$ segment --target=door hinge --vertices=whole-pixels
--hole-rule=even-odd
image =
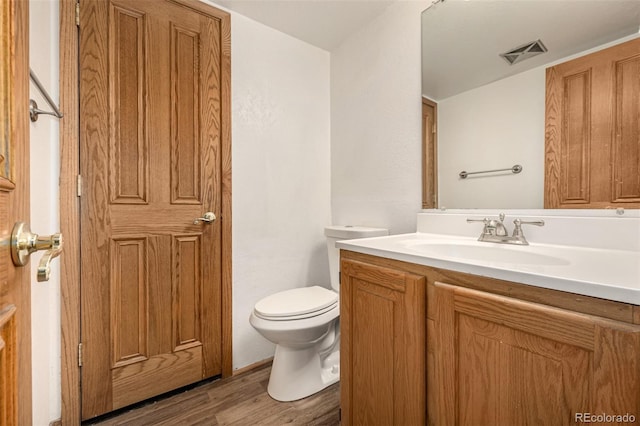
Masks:
[[[432,130],[432,134],[433,132],[435,135],[436,131],[436,124],[433,124]]]
[[[80,343],[78,345],[78,367],[82,367],[83,363],[83,345],[84,344]]]
[[[75,6],[75,21],[77,26],[79,27],[80,25],[80,4],[78,1]]]
[[[82,183],[83,183],[81,175],[77,175],[77,197],[81,197],[82,195]]]

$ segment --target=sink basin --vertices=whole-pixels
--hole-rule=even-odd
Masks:
[[[407,243],[407,248],[417,251],[424,255],[431,257],[438,257],[463,260],[468,261],[476,261],[507,264],[552,265],[568,265],[570,262],[559,257],[538,253],[531,251],[531,247],[513,246],[491,243],[469,242],[415,242]]]

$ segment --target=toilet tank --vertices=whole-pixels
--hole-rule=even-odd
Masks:
[[[388,229],[358,226],[344,225],[333,225],[325,227],[325,233],[327,244],[330,271],[331,287],[337,292],[339,292],[340,284],[339,274],[340,268],[340,250],[334,246],[336,241],[363,238],[383,236],[388,235]]]

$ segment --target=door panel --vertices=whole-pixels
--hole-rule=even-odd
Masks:
[[[111,116],[114,131],[111,135],[110,146],[112,150],[111,165],[110,199],[112,203],[132,204],[137,203],[147,203],[147,193],[149,186],[148,161],[148,146],[145,134],[145,112],[149,108],[145,98],[144,83],[147,73],[145,66],[148,62],[144,46],[146,25],[145,14],[117,7],[111,7],[112,18],[109,29],[110,47],[112,58],[110,73],[111,79],[111,95],[113,109]]]
[[[221,221],[193,224],[207,210],[219,216],[221,204],[220,154],[222,101],[221,88],[221,20],[169,0],[101,0],[81,3],[80,47],[81,113],[80,169],[85,186],[81,200],[82,291],[81,308],[83,356],[82,379],[82,414],[83,420],[221,373]]]
[[[613,170],[613,202],[633,202],[640,203],[640,125],[637,118],[640,113],[640,51],[636,55],[614,62],[614,86],[613,90],[615,94],[614,119],[613,123],[614,129],[612,166]]]

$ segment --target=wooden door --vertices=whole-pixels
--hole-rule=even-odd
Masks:
[[[635,39],[555,66],[547,69],[546,79],[545,158],[545,208],[604,208],[613,207],[640,208],[640,126],[637,113],[640,109],[640,39]]]
[[[0,208],[0,303],[0,425],[30,425],[32,416],[31,397],[31,356],[30,267],[14,267],[9,249],[12,229],[15,222],[29,220],[29,179],[28,75],[28,2],[11,0],[0,3],[0,118]]]
[[[640,326],[610,320],[437,282],[430,288],[429,337],[430,371],[428,377],[429,425],[523,425],[527,424],[564,425],[584,423],[587,415],[637,415],[640,411]]]
[[[437,104],[423,96],[422,101],[422,132],[423,138],[422,181],[422,209],[437,208],[437,193],[438,189],[437,180]]]
[[[419,425],[425,423],[426,392],[425,385],[425,288],[424,277],[351,260],[342,260],[341,266],[341,404],[343,425]]]
[[[221,373],[221,220],[193,223],[207,211],[221,215],[221,148],[223,109],[221,90],[222,45],[221,18],[228,19],[227,13],[209,14],[187,1],[157,0],[93,0],[80,3],[80,171],[82,178],[81,211],[81,281],[82,419],[90,418]]]

